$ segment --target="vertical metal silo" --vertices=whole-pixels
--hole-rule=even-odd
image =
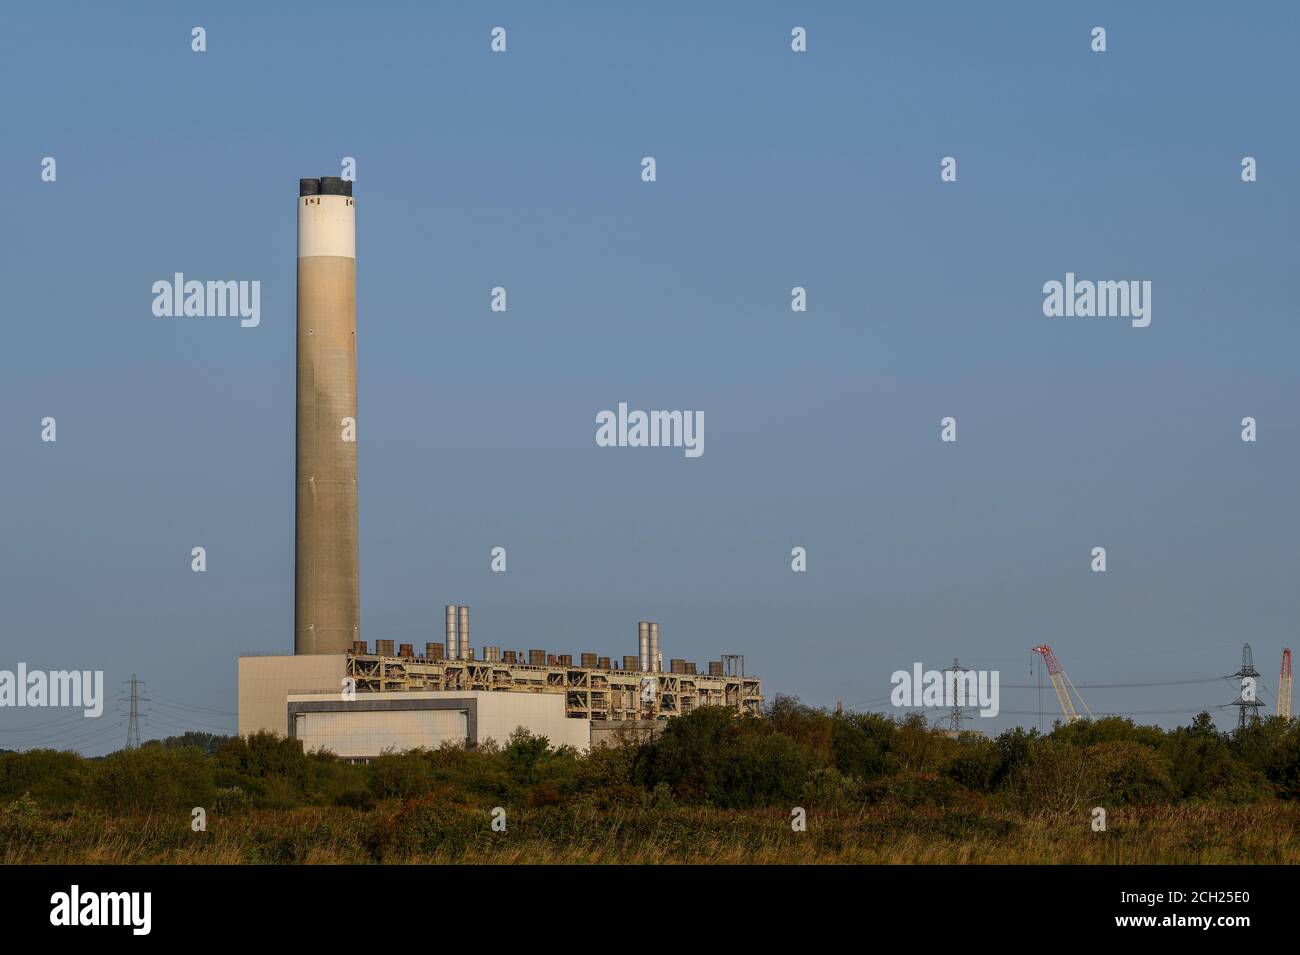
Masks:
[[[459,659],[458,617],[456,605],[446,605],[446,660],[453,660]]]
[[[656,672],[663,672],[663,660],[659,636],[659,625],[652,621],[649,625],[650,652],[651,668]]]
[[[650,623],[643,621],[638,623],[638,649],[639,669],[644,672],[651,670],[650,629]]]
[[[457,606],[457,624],[460,655],[460,659],[472,659],[470,635],[469,614],[469,607],[465,605]]]

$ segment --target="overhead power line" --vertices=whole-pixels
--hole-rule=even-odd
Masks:
[[[1231,678],[1230,676],[1209,677],[1183,680],[1117,683],[1078,683],[1074,685],[1080,688],[1102,689],[1117,688],[1137,688],[1218,683]],[[999,682],[999,688],[1032,689],[1038,689],[1037,684],[1025,684],[1003,683]]]
[[[179,701],[154,693],[151,698],[155,701],[161,701],[181,709],[198,711],[215,715],[236,717],[238,715],[231,711],[224,711],[212,708],[200,706]]]

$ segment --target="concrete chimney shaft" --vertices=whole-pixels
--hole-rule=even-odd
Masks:
[[[341,654],[360,638],[356,416],[357,410],[355,343],[356,311],[355,209],[351,182],[333,177],[300,180],[298,207],[297,313],[295,654]]]

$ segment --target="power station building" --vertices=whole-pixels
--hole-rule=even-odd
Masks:
[[[300,180],[298,204],[295,609],[294,655],[240,656],[238,663],[238,734],[268,731],[300,739],[308,750],[327,750],[350,760],[367,760],[384,751],[438,746],[448,742],[475,746],[492,739],[503,744],[518,727],[581,751],[626,731],[647,737],[666,720],[705,705],[727,706],[740,714],[762,714],[762,681],[745,673],[743,656],[724,655],[699,673],[694,663],[673,658],[665,670],[656,622],[639,623],[637,652],[618,661],[592,653],[559,656],[543,649],[511,650],[485,645],[477,658],[469,639],[469,607],[447,605],[444,640],[427,643],[421,656],[409,645],[378,639],[372,651],[360,633],[357,461],[355,204],[350,181],[327,177]]]
[[[672,658],[666,671],[661,664],[657,624],[641,623],[639,632],[654,634],[641,653],[617,661],[592,653],[557,655],[541,649],[509,650],[487,645],[479,655],[460,640],[467,631],[468,607],[447,607],[448,633],[444,642],[427,643],[419,656],[412,645],[378,639],[373,650],[359,640],[344,654],[239,657],[238,732],[242,735],[265,730],[301,739],[309,750],[323,748],[350,760],[368,759],[387,749],[436,747],[449,740],[475,746],[490,739],[503,744],[517,727],[581,751],[626,732],[639,736],[653,735],[656,723],[708,705],[725,706],[741,714],[761,715],[763,700],[761,679],[745,673],[743,657],[728,654],[701,673],[693,662]]]

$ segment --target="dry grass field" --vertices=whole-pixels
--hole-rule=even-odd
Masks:
[[[1006,811],[879,806],[809,815],[806,832],[793,832],[788,814],[775,809],[725,810],[692,807],[609,809],[586,804],[508,811],[506,832],[492,832],[489,812],[422,799],[361,810],[332,807],[275,811],[252,809],[227,817],[209,815],[207,832],[193,832],[186,813],[116,816],[95,812],[71,812],[51,818],[38,810],[5,824],[2,864],[597,864],[1166,864],[1170,863],[1289,864],[1300,862],[1300,806],[1276,803],[1234,808],[1207,805],[1114,810],[1108,814],[1107,832],[1092,832],[1088,817],[1028,816]]]

